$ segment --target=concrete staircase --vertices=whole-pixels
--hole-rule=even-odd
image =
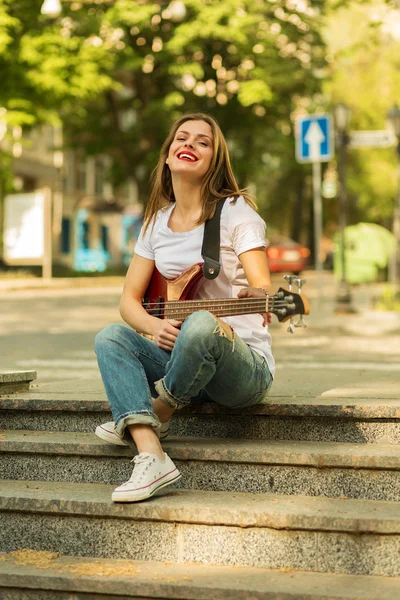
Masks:
[[[176,415],[165,448],[183,474],[182,479],[174,489],[169,488],[147,502],[132,504],[113,504],[110,499],[112,489],[131,475],[131,449],[105,444],[92,433],[97,424],[111,419],[103,392],[72,388],[57,392],[39,387],[27,391],[0,374],[0,523],[0,598],[7,600],[90,600],[157,599],[204,600],[307,599],[396,600],[400,595],[400,400],[392,399],[293,397],[271,395],[270,402],[236,414],[211,404],[199,405]]]

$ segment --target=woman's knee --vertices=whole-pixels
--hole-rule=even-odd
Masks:
[[[98,354],[99,352],[106,351],[113,346],[116,342],[120,342],[122,338],[126,335],[127,328],[122,325],[116,324],[107,326],[96,335],[94,345],[95,352]]]
[[[192,313],[184,322],[182,326],[182,332],[183,336],[188,343],[199,342],[200,339],[206,340],[212,338],[216,329],[218,326],[218,321],[210,312],[202,310]]]

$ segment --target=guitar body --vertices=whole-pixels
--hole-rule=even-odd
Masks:
[[[148,313],[159,318],[164,318],[164,312],[165,302],[169,302],[181,300],[189,300],[194,298],[204,279],[202,268],[202,263],[198,263],[189,268],[176,278],[169,280],[162,276],[155,267],[152,277],[144,297],[143,306]]]

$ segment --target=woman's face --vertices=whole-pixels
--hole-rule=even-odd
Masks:
[[[193,120],[184,122],[178,129],[169,150],[167,162],[170,169],[172,176],[181,176],[188,177],[193,180],[201,181],[207,172],[211,162],[213,154],[213,137],[212,130],[209,124],[201,120]]]

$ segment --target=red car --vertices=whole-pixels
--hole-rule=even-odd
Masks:
[[[302,271],[309,267],[310,257],[310,250],[305,246],[279,234],[273,233],[267,240],[267,247],[266,251],[270,270],[272,273],[277,272],[291,272],[297,275]]]

